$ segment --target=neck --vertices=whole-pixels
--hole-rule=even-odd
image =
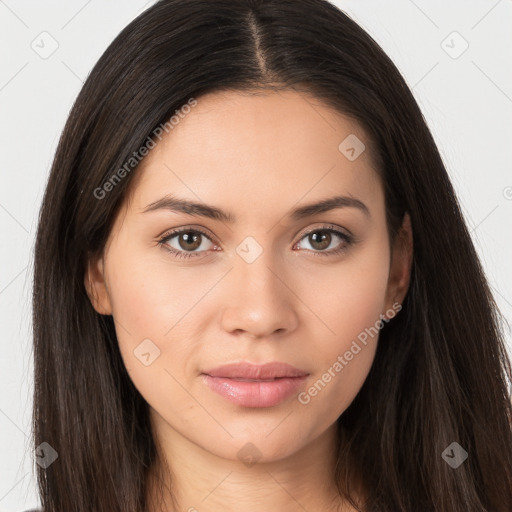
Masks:
[[[297,512],[306,510],[347,512],[356,510],[339,496],[334,479],[334,469],[336,461],[336,424],[298,452],[279,460],[262,463],[246,464],[237,459],[232,460],[219,457],[186,439],[166,424],[165,430],[156,425],[156,432],[165,432],[165,436],[159,436],[159,445],[164,457],[159,468],[154,467],[150,473],[148,485],[149,512],[175,512],[179,511],[196,512],[233,512],[242,509],[246,512],[259,512],[263,510],[278,510],[282,512]],[[165,421],[157,415],[156,423]]]

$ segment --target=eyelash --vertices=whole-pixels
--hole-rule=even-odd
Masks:
[[[344,252],[345,252],[354,241],[353,237],[346,234],[331,226],[326,227],[316,228],[307,232],[300,238],[299,242],[301,241],[309,235],[318,232],[326,232],[333,233],[337,236],[342,239],[344,243],[337,249],[332,249],[329,251],[312,251],[314,256],[326,257],[335,256]],[[190,259],[188,258],[198,257],[198,253],[196,252],[179,251],[165,244],[177,235],[184,233],[199,233],[212,242],[211,237],[205,232],[198,228],[185,228],[166,233],[158,240],[158,244],[162,246],[177,258]]]

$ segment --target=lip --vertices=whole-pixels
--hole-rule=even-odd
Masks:
[[[309,374],[306,372],[286,363],[274,362],[258,365],[246,362],[223,365],[203,372],[202,376],[205,383],[209,388],[229,401],[244,407],[271,407],[277,405],[296,393],[303,384]]]
[[[203,372],[205,374],[215,377],[222,377],[236,379],[250,379],[259,380],[288,377],[296,377],[307,376],[308,373],[286,363],[280,362],[271,362],[263,364],[255,364],[247,362],[242,362],[238,363],[232,363],[217,367]]]

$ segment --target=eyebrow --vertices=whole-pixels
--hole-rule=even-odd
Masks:
[[[143,209],[142,213],[163,209],[178,213],[182,213],[191,215],[204,217],[229,223],[236,223],[236,217],[232,214],[216,207],[202,203],[198,203],[168,195],[148,205]],[[318,202],[308,204],[294,209],[286,214],[291,220],[295,221],[336,209],[343,208],[356,208],[363,212],[367,217],[371,218],[370,212],[367,206],[359,199],[348,196],[337,196],[325,199]]]

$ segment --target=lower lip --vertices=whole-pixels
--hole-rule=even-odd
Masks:
[[[271,407],[277,405],[298,392],[298,391],[308,376],[283,378],[279,378],[273,381],[241,381],[230,378],[222,377],[213,377],[209,375],[203,374],[203,379],[210,389],[232,402],[245,407],[256,407],[254,408]]]

